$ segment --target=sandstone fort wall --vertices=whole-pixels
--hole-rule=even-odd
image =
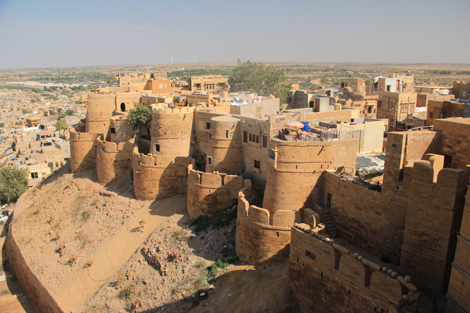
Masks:
[[[73,128],[70,132],[71,159],[71,172],[76,173],[87,169],[92,167],[96,165],[96,148],[97,144],[96,142],[97,138],[101,137],[101,133],[88,133],[86,132],[82,133],[76,132]]]
[[[116,94],[100,94],[90,93],[88,96],[88,101],[86,119],[86,131],[92,133],[102,133],[106,137],[107,135],[111,117],[116,105],[115,100]]]
[[[329,206],[335,225],[343,238],[346,238],[356,245],[366,249],[375,255],[385,257],[394,263],[400,261],[401,245],[403,240],[407,207],[396,202],[394,197],[383,193],[371,190],[361,185],[351,182],[342,180],[336,173],[324,172],[322,176],[323,191],[322,200],[319,204],[325,207]],[[329,204],[326,199],[329,199]]]
[[[238,199],[238,193],[243,187],[249,199],[251,196],[251,180],[246,180],[241,176],[221,174],[222,173],[204,173],[193,169],[191,163],[188,167],[187,205],[189,214],[194,218],[203,215],[212,215],[221,210],[233,205],[234,199]]]
[[[243,173],[244,167],[242,147],[242,138],[240,120],[236,118],[226,116],[228,117],[215,117],[211,119],[210,126],[209,143],[207,147],[206,172],[212,172],[216,171],[234,175]]]
[[[155,155],[145,155],[138,153],[138,150],[135,146],[133,153],[132,165],[134,181],[134,193],[137,199],[142,200],[151,200],[160,199],[187,192],[187,185],[188,165],[194,161],[188,157],[157,156]]]
[[[106,185],[114,181],[123,175],[129,168],[133,157],[134,140],[133,138],[126,142],[122,142],[118,143],[114,142],[108,142],[97,139],[97,154],[96,159],[97,175],[97,179],[100,184]]]
[[[5,244],[5,248],[10,265],[14,271],[17,278],[23,288],[37,311],[39,312],[52,313],[62,313],[63,311],[58,304],[28,265],[17,244],[14,233],[14,224],[11,224],[7,236]]]
[[[411,312],[415,311],[419,296],[419,291],[410,281],[409,277],[405,278],[357,254],[353,254],[347,249],[339,245],[322,235],[311,231],[308,227],[300,229],[293,227],[292,234],[291,251],[289,261],[288,284],[295,296],[299,301],[303,312],[397,312],[396,308],[400,308]]]
[[[297,222],[301,221],[300,213],[292,210],[280,210],[276,212],[271,216],[268,210],[249,204],[242,192],[240,192],[238,206],[236,234],[236,249],[238,257],[244,262],[248,264],[257,265],[266,262],[272,262],[281,261],[288,257],[290,240],[290,228]]]
[[[434,130],[441,132],[442,136],[442,144],[440,153],[447,157],[452,168],[457,168],[464,169],[468,163],[470,165],[470,153],[468,153],[470,140],[470,118],[454,118],[450,119],[439,119],[434,121]]]
[[[468,173],[464,170],[444,168],[443,159],[437,161],[438,165],[433,167],[432,161],[425,161],[415,162],[413,172],[409,202],[406,219],[405,231],[400,264],[400,268],[413,276],[417,285],[422,289],[434,294],[446,294],[451,267],[456,247],[457,233],[459,231],[467,189]]]
[[[465,202],[465,206],[459,235],[458,236],[455,257],[452,266],[451,278],[450,278],[447,297],[448,296],[447,313],[466,313],[470,312],[470,297],[467,296],[470,294],[470,189],[468,189]]]
[[[151,142],[150,153],[161,156],[170,156],[174,157],[181,156],[190,156],[190,146],[192,133],[194,113],[194,108],[190,107],[181,107],[183,108],[165,109],[156,109],[152,110],[152,117],[150,130],[151,132]]]

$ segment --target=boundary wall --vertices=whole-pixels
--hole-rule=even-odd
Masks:
[[[470,312],[470,285],[470,188],[468,188],[465,202],[465,206],[460,230],[460,234],[457,235],[457,243],[454,261],[452,264],[452,270],[449,284],[447,298],[448,296],[447,313],[466,313]],[[470,165],[466,167],[470,170]]]
[[[238,198],[239,191],[244,187],[246,196],[249,198],[251,197],[251,181],[240,176],[223,174],[218,172],[212,173],[206,173],[199,171],[193,169],[193,165],[189,163],[188,170],[187,205],[190,216],[195,218],[201,215],[212,215],[221,210],[233,205],[233,200]]]
[[[5,244],[5,248],[9,261],[9,263],[14,271],[17,278],[37,311],[43,313],[63,313],[63,311],[58,304],[28,265],[21,252],[16,242],[14,234],[14,223],[10,223],[10,225]]]
[[[416,312],[419,295],[418,289],[412,284],[409,276],[403,277],[389,269],[364,258],[357,253],[352,254],[349,250],[325,236],[318,233],[305,224],[296,224],[292,229],[292,239],[288,275],[288,284],[294,295],[298,299],[303,312],[315,312],[320,313],[339,312],[343,313],[356,312]]]
[[[290,228],[297,222],[301,222],[301,216],[300,212],[292,210],[277,210],[271,218],[269,210],[252,205],[247,201],[243,192],[239,192],[238,199],[236,237],[236,252],[241,261],[253,265],[258,265],[267,261],[272,262],[282,261],[289,256],[289,246],[291,239],[291,235]]]
[[[166,198],[178,194],[185,193],[187,189],[188,164],[194,164],[194,160],[188,157],[157,156],[152,154],[146,155],[138,153],[138,148],[134,146],[132,162],[134,185],[134,194],[138,200],[153,200]]]
[[[444,168],[444,156],[434,156],[428,160],[415,162],[413,172],[405,229],[400,265],[401,270],[411,274],[415,279],[416,283],[421,289],[433,294],[446,294],[451,270],[451,265],[455,254],[457,235],[460,228],[467,189],[468,174],[465,170],[448,168]]]
[[[100,184],[106,185],[114,181],[120,177],[129,169],[133,157],[134,137],[127,142],[118,142],[120,143],[103,141],[98,138],[97,141],[97,154],[96,159],[97,175],[97,179]]]
[[[77,173],[83,171],[92,167],[96,165],[97,145],[97,139],[102,137],[102,134],[98,133],[78,132],[71,128],[70,135],[71,157],[71,173]]]

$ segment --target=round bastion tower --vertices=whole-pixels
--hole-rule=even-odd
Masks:
[[[151,140],[150,153],[159,156],[170,156],[174,157],[181,156],[188,157],[190,154],[190,147],[194,114],[194,107],[175,107],[177,108],[157,109],[152,109],[152,118],[150,130],[151,136]]]
[[[249,204],[243,195],[239,194],[236,236],[236,249],[240,260],[246,263],[256,265],[267,261],[282,260],[289,256],[289,246],[291,239],[291,233],[290,229],[296,222],[301,222],[300,209],[307,208],[313,208],[314,200],[319,188],[316,188],[317,182],[322,172],[328,169],[334,169],[337,164],[346,165],[345,169],[355,165],[355,152],[343,147],[357,147],[357,141],[287,141],[274,138],[270,142],[268,153],[269,158],[267,180],[262,208]]]
[[[110,125],[110,119],[115,108],[115,94],[108,94],[88,93],[88,101],[86,119],[86,132],[91,133],[101,133],[106,137],[108,133],[109,123]]]
[[[206,172],[212,173],[217,172],[225,173],[231,175],[237,175],[243,172],[244,168],[244,163],[242,150],[242,142],[240,120],[230,116],[222,116],[212,118],[210,124],[209,143],[207,147],[206,168]]]

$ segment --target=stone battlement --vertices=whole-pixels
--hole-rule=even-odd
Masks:
[[[173,113],[178,114],[193,113],[194,111],[194,107],[177,107],[173,108],[168,108],[164,109],[160,108],[152,108],[152,114],[169,114]]]
[[[294,226],[295,222],[300,220],[299,212],[292,210],[277,210],[271,217],[269,211],[263,208],[258,207],[254,205],[250,205],[248,201],[245,199],[245,195],[240,191],[238,195],[239,197],[238,212],[249,219],[253,223],[261,224],[265,226],[272,226],[276,228],[282,227],[288,229],[293,226]]]
[[[416,307],[419,296],[418,288],[412,284],[409,276],[402,277],[396,272],[365,258],[357,253],[353,253],[348,249],[338,244],[327,236],[319,234],[311,229],[307,224],[296,224],[292,229],[292,237],[288,284],[307,312],[325,312],[329,310],[339,312],[359,311],[364,312],[387,312],[391,305],[400,308]],[[336,301],[336,297],[345,297],[350,298],[351,307],[346,308]],[[312,296],[321,289],[325,289],[327,296],[320,300]],[[346,295],[336,293],[331,290],[343,290]]]
[[[133,147],[133,163],[137,164],[144,167],[149,167],[162,168],[166,167],[171,164],[178,166],[182,166],[186,168],[191,163],[191,159],[188,157],[159,156],[150,154],[143,154],[138,152],[138,147]]]
[[[233,205],[237,199],[240,191],[250,197],[251,195],[251,181],[240,176],[234,175],[228,175],[221,173],[206,173],[199,171],[193,169],[193,164],[188,164],[188,188],[187,193],[188,213],[194,218],[203,215],[211,215],[217,212]]]
[[[200,171],[194,170],[191,163],[188,167],[188,181],[194,184],[198,184],[204,187],[217,188],[221,187],[225,187],[230,188],[235,185],[240,187],[237,192],[235,199],[238,194],[238,192],[244,185],[244,180],[242,176],[233,175],[229,175],[222,173],[214,172],[216,173],[207,173]]]
[[[98,137],[102,137],[102,134],[98,133],[81,132],[77,132],[75,129],[71,129],[70,132],[70,139],[73,140],[91,141],[95,141]]]
[[[134,138],[129,139],[127,142],[109,142],[104,140],[104,141],[99,138],[97,139],[98,149],[100,149],[104,152],[113,153],[121,152],[126,152],[133,153],[134,149]]]
[[[456,192],[467,189],[466,183],[468,180],[468,173],[464,170],[458,169],[446,168],[438,169],[440,168],[433,165],[436,163],[431,163],[431,161],[424,160],[415,162],[413,167],[412,182],[426,184],[431,187]]]

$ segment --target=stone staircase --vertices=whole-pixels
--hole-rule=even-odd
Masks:
[[[330,209],[328,208],[322,208],[322,223],[325,224],[326,228],[326,231],[329,236],[333,238],[336,237],[338,237],[338,232],[334,222],[332,214]]]

